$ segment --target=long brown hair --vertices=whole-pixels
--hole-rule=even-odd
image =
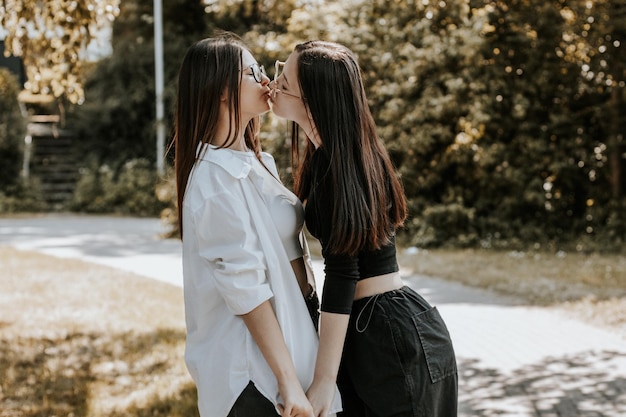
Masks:
[[[331,235],[327,245],[329,252],[353,255],[362,249],[377,249],[389,242],[396,228],[402,226],[407,215],[407,207],[404,192],[387,152],[377,134],[374,120],[369,109],[358,63],[352,51],[340,44],[322,41],[310,41],[296,46],[298,75],[300,91],[310,116],[315,124],[322,144],[318,150],[308,141],[303,159],[299,160],[298,126],[294,123],[292,131],[292,160],[294,164],[294,187],[297,194],[304,202],[311,191],[312,173],[310,161],[314,152],[324,152],[330,163],[328,171],[334,195],[329,196],[333,202]]]
[[[240,112],[240,91],[242,52],[247,47],[237,38],[227,33],[217,37],[200,40],[189,48],[180,67],[178,79],[178,90],[175,114],[174,136],[170,148],[174,146],[179,228],[182,239],[182,226],[183,222],[182,209],[185,191],[194,165],[199,157],[208,150],[208,145],[215,135],[218,124],[221,95],[225,90],[231,116],[228,137],[234,139],[238,136],[241,117]],[[259,118],[255,117],[248,124],[244,133],[246,145],[260,158],[259,125]],[[227,147],[231,145],[232,141],[222,145]]]

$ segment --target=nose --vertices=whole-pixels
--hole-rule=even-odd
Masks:
[[[271,82],[269,78],[266,74],[261,74],[262,78],[261,84],[264,86],[269,85]]]

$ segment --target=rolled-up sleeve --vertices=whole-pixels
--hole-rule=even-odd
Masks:
[[[203,204],[195,210],[194,215],[199,256],[208,263],[208,269],[217,289],[231,312],[236,315],[246,314],[273,296],[267,277],[264,255],[243,195],[231,189],[204,200]]]

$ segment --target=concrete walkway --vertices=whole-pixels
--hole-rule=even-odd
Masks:
[[[606,329],[598,328],[570,318],[558,310],[526,306],[520,301],[429,277],[406,275],[404,280],[438,308],[446,321],[454,342],[460,370],[460,417],[509,416],[562,417],[593,416],[626,417],[626,339]],[[0,245],[9,245],[22,250],[32,250],[60,257],[76,258],[132,272],[175,285],[182,285],[180,241],[174,239],[164,240],[159,237],[167,230],[158,220],[129,218],[57,215],[0,219]],[[322,277],[320,260],[316,260],[317,278]]]

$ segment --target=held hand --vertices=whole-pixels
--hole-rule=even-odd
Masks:
[[[313,409],[298,381],[296,384],[287,384],[283,385],[279,384],[279,391],[284,401],[284,405],[278,405],[278,408],[281,414],[281,417],[314,417]]]
[[[329,414],[335,393],[335,385],[334,381],[322,382],[314,380],[306,394],[313,408],[314,417],[325,417]]]

